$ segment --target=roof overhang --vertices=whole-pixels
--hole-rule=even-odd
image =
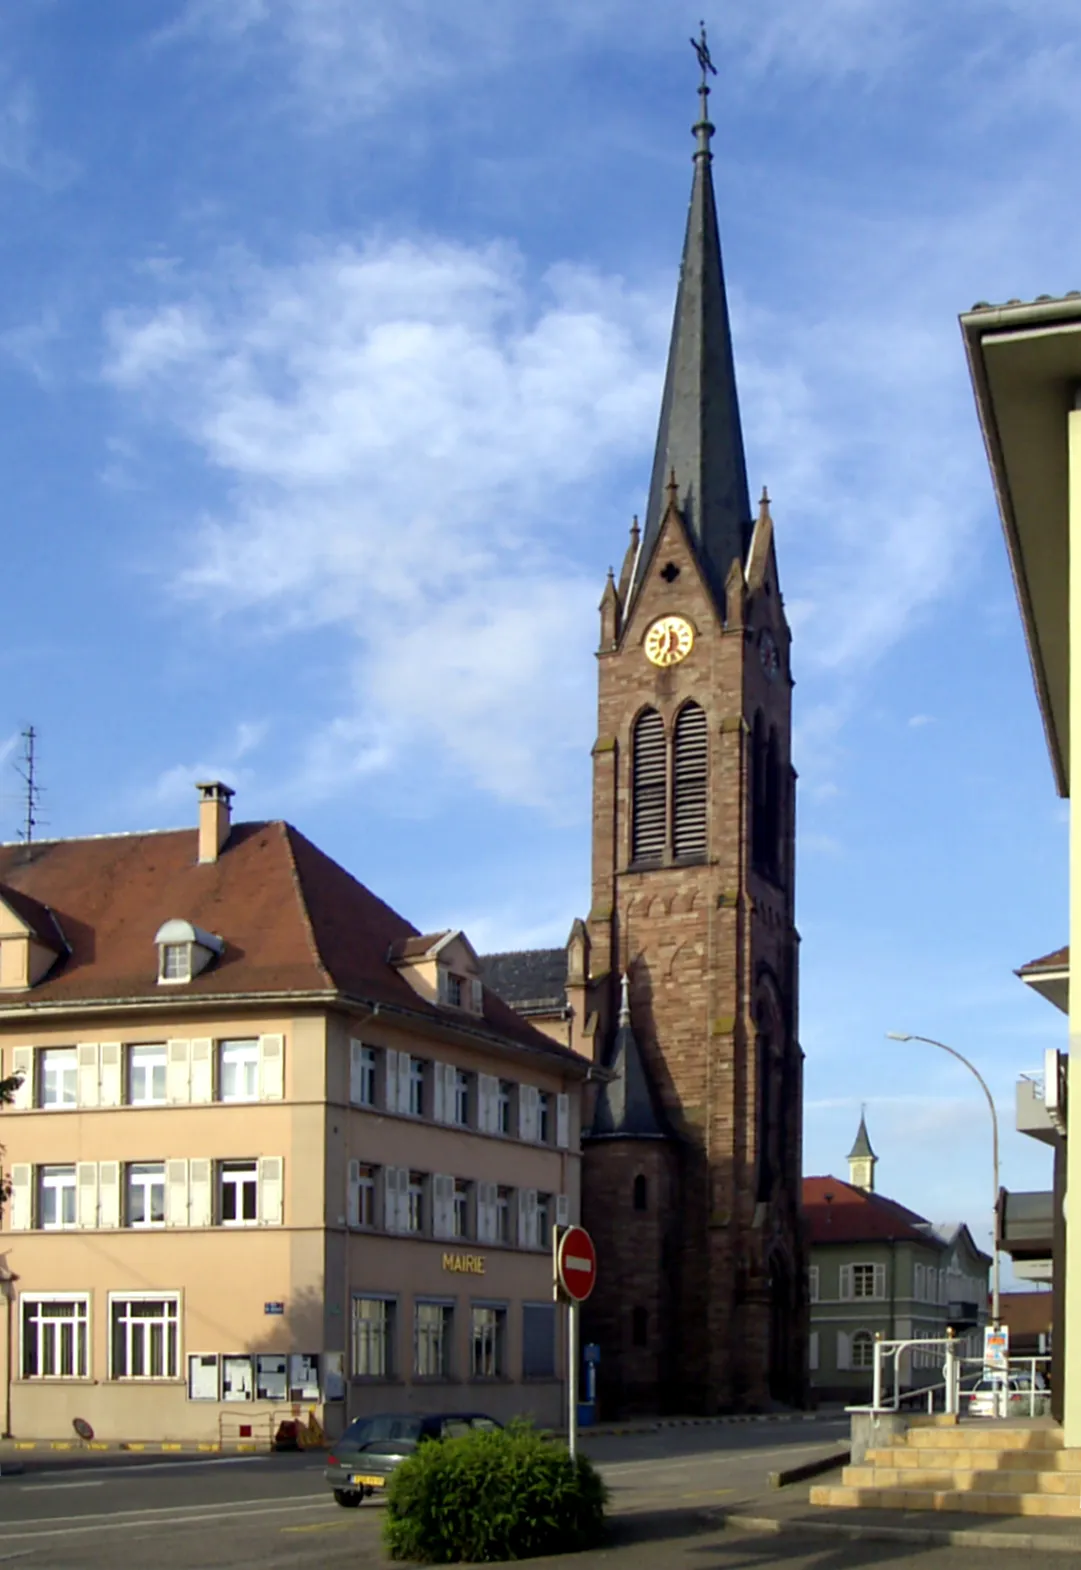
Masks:
[[[1024,983],[1064,1013],[1069,1013],[1069,984],[1070,976],[1068,963],[1054,967],[1036,964],[1020,968],[1016,973]]]
[[[996,307],[977,307],[960,318],[978,410],[1004,530],[1056,784],[1061,795],[1069,795],[1069,542],[1067,417],[1081,387],[1081,294]]]

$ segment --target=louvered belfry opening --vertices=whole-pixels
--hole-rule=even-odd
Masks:
[[[673,855],[678,860],[704,859],[707,853],[708,755],[708,730],[706,713],[698,704],[688,703],[678,714],[675,729],[673,755]]]
[[[663,721],[656,710],[645,710],[635,724],[633,743],[632,832],[632,860],[640,864],[661,864],[664,855],[666,818],[666,742]]]

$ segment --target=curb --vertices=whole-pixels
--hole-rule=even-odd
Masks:
[[[808,1423],[824,1420],[819,1413],[800,1413],[728,1414],[715,1416],[654,1419],[644,1419],[621,1425],[603,1424],[579,1426],[577,1432],[580,1441],[591,1437],[613,1437],[655,1432],[676,1427],[695,1427],[737,1424],[781,1424]],[[567,1434],[566,1428],[550,1430],[562,1438]]]
[[[1077,1553],[1077,1540],[1043,1533],[1006,1532],[973,1528],[941,1528],[877,1525],[811,1520],[804,1517],[787,1520],[778,1517],[719,1512],[715,1518],[726,1528],[779,1535],[788,1531],[838,1537],[851,1541],[874,1541],[911,1544],[926,1547],[960,1547]]]
[[[86,1441],[16,1441],[0,1442],[0,1466],[5,1465],[5,1458],[19,1453],[32,1452],[56,1454],[65,1453],[76,1456],[94,1453],[203,1454],[277,1453],[274,1445],[255,1441],[220,1442]]]
[[[849,1464],[851,1456],[850,1448],[846,1448],[825,1456],[819,1457],[786,1469],[775,1471],[768,1474],[769,1487],[778,1488],[809,1479]]]

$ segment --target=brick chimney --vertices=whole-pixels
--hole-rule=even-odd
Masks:
[[[220,781],[198,783],[196,788],[199,792],[198,863],[212,863],[217,861],[220,853],[228,839],[231,827],[231,800],[235,792]]]

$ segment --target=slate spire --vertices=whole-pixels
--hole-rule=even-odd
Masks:
[[[707,71],[712,71],[703,33],[700,43],[692,40],[702,66],[699,118],[693,129],[696,140],[693,181],[646,518],[632,586],[632,599],[647,571],[666,510],[669,475],[674,472],[678,502],[719,609],[725,611],[724,585],[734,557],[745,563],[752,528],[751,513],[711,167],[711,138],[715,127],[709,121]]]
[[[629,999],[629,977],[624,973],[621,983],[621,1000],[617,1028],[606,1065],[612,1072],[613,1078],[600,1086],[590,1136],[659,1138],[667,1136],[662,1117],[658,1112],[648,1072],[632,1026]]]

